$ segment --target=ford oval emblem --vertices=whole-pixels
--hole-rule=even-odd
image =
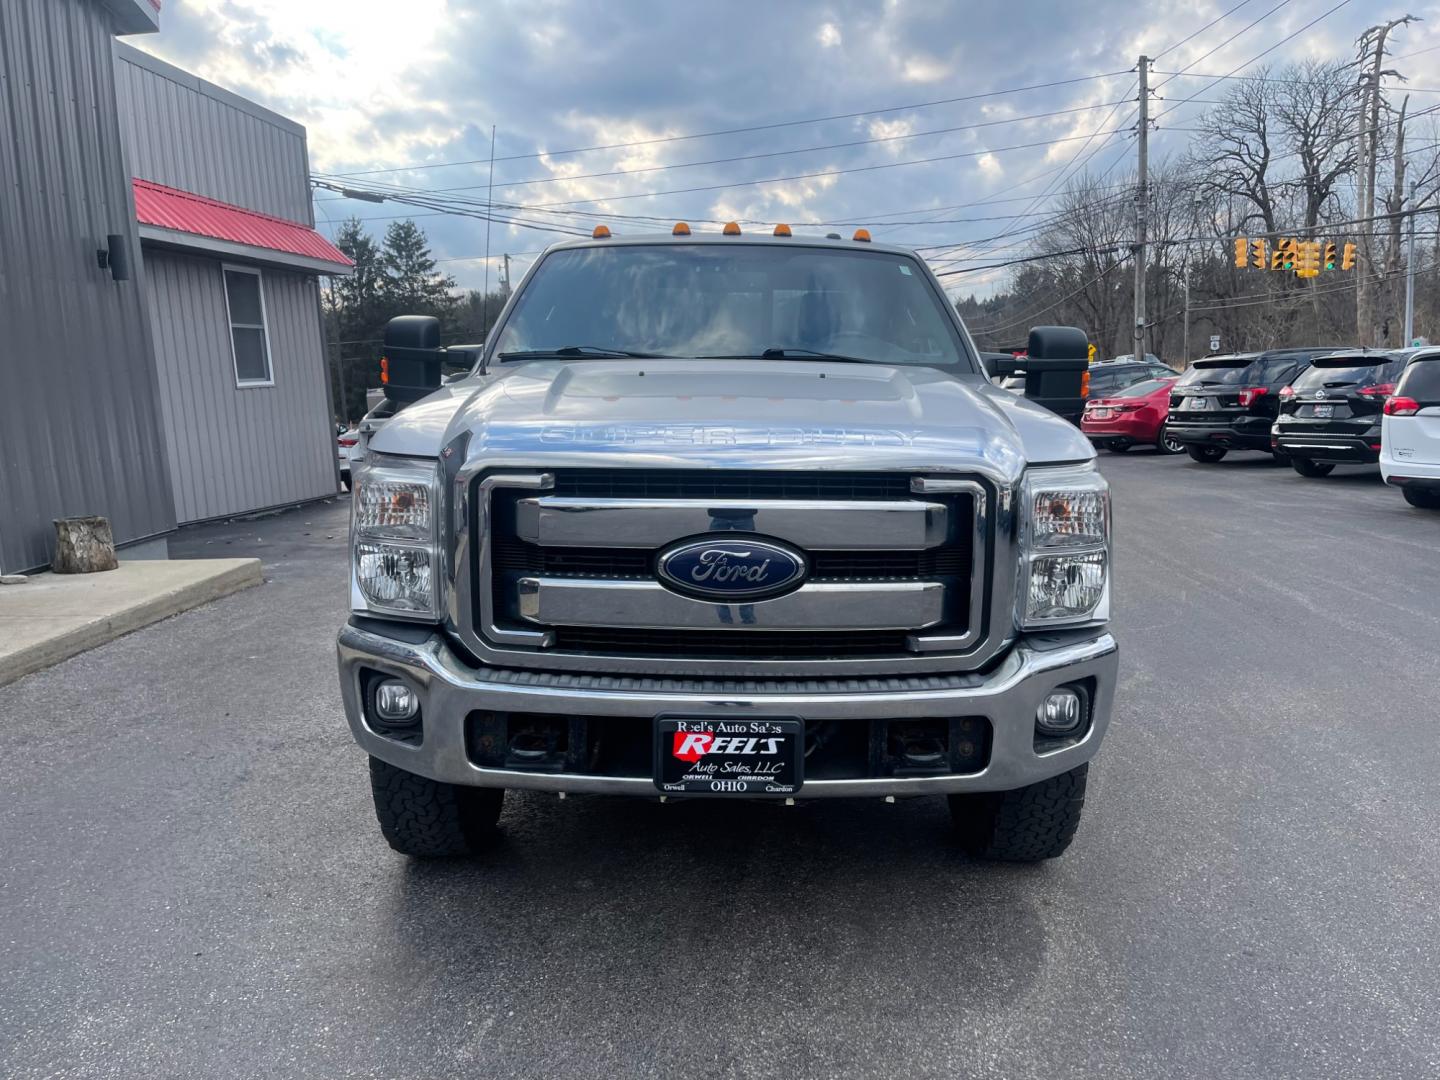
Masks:
[[[681,542],[661,552],[657,564],[657,575],[663,584],[680,593],[703,599],[740,602],[775,596],[802,585],[807,572],[806,559],[800,551],[772,540],[719,538],[714,536]]]

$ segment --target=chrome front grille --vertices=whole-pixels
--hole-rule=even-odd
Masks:
[[[915,661],[927,655],[972,653],[983,634],[993,520],[990,489],[975,480],[918,478],[902,473],[869,473],[635,469],[564,469],[539,474],[481,476],[474,481],[469,500],[477,543],[469,548],[472,614],[468,631],[477,645],[507,650],[507,662],[555,668],[594,667],[598,659],[611,658],[619,671],[656,661],[778,664],[802,659],[809,670],[824,662]],[[654,566],[659,551],[677,540],[713,534],[734,539],[737,533],[771,537],[803,550],[811,565],[805,584],[791,593],[752,603],[723,603],[682,596],[659,583]]]

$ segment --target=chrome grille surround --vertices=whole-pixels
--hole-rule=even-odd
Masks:
[[[544,625],[526,626],[524,619],[495,617],[493,549],[496,493],[523,497],[527,508],[514,525],[540,538],[570,515],[600,501],[605,512],[621,509],[598,496],[554,496],[558,469],[510,468],[483,469],[477,461],[449,470],[444,495],[452,536],[446,538],[446,631],[481,663],[516,668],[637,674],[783,677],[842,673],[848,676],[974,670],[983,666],[1015,638],[1010,600],[1013,593],[1016,569],[1015,486],[997,476],[905,471],[886,485],[888,495],[859,499],[749,499],[716,489],[710,497],[655,499],[625,491],[613,501],[642,510],[693,516],[698,502],[723,511],[754,511],[752,522],[789,522],[788,529],[809,529],[798,509],[808,505],[821,514],[840,515],[848,505],[858,515],[892,514],[905,524],[902,546],[919,547],[934,536],[933,514],[912,509],[939,506],[961,494],[971,499],[969,613],[963,632],[916,629],[904,635],[906,649],[874,655],[750,657],[746,656],[630,655],[616,652],[567,651],[556,647],[556,632]],[[625,532],[612,513],[610,521],[619,531],[611,547],[639,546],[645,539],[638,531]],[[601,469],[565,465],[564,473],[626,472],[607,462]],[[873,587],[855,600],[872,609],[877,601]],[[645,546],[658,549],[672,537],[652,537]],[[828,623],[813,630],[849,631],[852,627]],[[536,614],[535,586],[529,586],[528,611]],[[827,473],[794,472],[797,482]],[[811,535],[812,548],[825,549],[823,538]],[[894,500],[896,490],[911,492],[909,500]],[[865,542],[844,545],[846,550],[864,550]],[[666,470],[646,464],[646,471],[663,474]],[[723,471],[737,477],[747,473],[734,468]],[[758,630],[776,630],[775,625],[755,624]]]

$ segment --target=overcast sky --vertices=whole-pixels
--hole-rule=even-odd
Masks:
[[[306,124],[313,172],[335,174],[411,168],[353,178],[360,182],[452,191],[452,196],[484,199],[492,123],[496,128],[495,200],[526,206],[508,216],[584,230],[603,218],[618,232],[650,231],[655,226],[600,215],[652,215],[667,221],[741,220],[867,223],[877,239],[918,246],[965,243],[966,266],[1015,257],[1047,203],[1042,197],[1071,164],[1115,178],[1134,160],[1134,138],[1106,132],[1132,124],[1133,73],[1138,54],[1160,55],[1156,71],[1227,74],[1332,8],[1339,0],[1248,0],[1142,0],[931,2],[927,0],[767,0],[760,2],[653,0],[474,2],[413,0],[165,0],[161,33],[129,39],[137,46]],[[1427,18],[1396,38],[1397,55],[1440,44],[1440,2],[1352,0],[1259,61],[1349,56],[1363,27],[1408,11]],[[369,221],[377,236],[394,216],[415,216],[444,266],[463,286],[480,287],[484,273],[485,223],[316,193],[316,220],[327,234],[351,212]],[[1189,136],[1182,130],[1218,91],[1209,80],[1185,76],[1164,84],[1154,111],[1175,107],[1152,142],[1152,156],[1177,153]],[[557,235],[512,225],[495,225],[490,250],[515,253],[517,271]],[[1398,64],[1416,87],[1440,87],[1439,50]],[[1006,273],[993,271],[946,279],[951,292],[986,291]],[[960,101],[948,100],[1075,78],[1067,85]],[[670,140],[575,154],[570,149],[661,139]],[[767,129],[698,138],[673,138],[762,125]],[[567,177],[694,164],[620,176]],[[1060,110],[1080,110],[1011,123],[992,123]],[[746,182],[821,173],[774,183]]]

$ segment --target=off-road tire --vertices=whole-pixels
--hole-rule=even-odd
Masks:
[[[1070,771],[1023,788],[1005,792],[949,795],[953,823],[961,844],[970,855],[989,860],[1020,862],[1033,862],[1058,857],[1068,848],[1080,823],[1089,767],[1087,762]]]
[[[1400,489],[1406,501],[1412,506],[1417,508],[1435,510],[1440,509],[1440,491],[1405,486]]]
[[[463,856],[481,850],[492,837],[502,807],[504,790],[445,784],[407,772],[372,756],[369,760],[372,791],[376,814],[382,833],[391,847],[402,854],[421,859]]]
[[[1167,428],[1162,426],[1156,446],[1158,453],[1164,455],[1176,454],[1185,449],[1184,445],[1170,436]]]
[[[1312,478],[1319,478],[1329,475],[1336,466],[1332,463],[1322,463],[1300,457],[1291,457],[1290,462],[1295,472],[1302,476]]]
[[[1202,463],[1216,463],[1226,456],[1227,450],[1215,447],[1190,445],[1186,447],[1187,454],[1195,461]]]

